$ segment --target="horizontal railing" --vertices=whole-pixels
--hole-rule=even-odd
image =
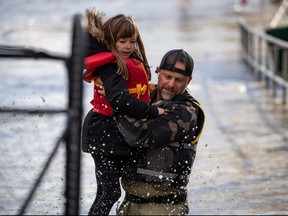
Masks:
[[[245,19],[240,19],[239,22],[241,36],[242,58],[244,61],[259,80],[264,80],[267,88],[272,91],[272,96],[275,98],[282,93],[282,104],[286,104],[287,100],[288,76],[288,42],[285,41],[272,36],[264,32],[255,29],[248,25]]]

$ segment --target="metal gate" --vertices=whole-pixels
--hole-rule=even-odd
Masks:
[[[25,113],[33,115],[38,114],[49,114],[66,113],[67,117],[67,124],[63,133],[53,148],[51,153],[47,158],[44,165],[27,197],[25,199],[18,213],[19,215],[23,215],[32,199],[35,192],[46,172],[61,143],[66,143],[66,156],[65,189],[65,196],[66,198],[64,215],[79,215],[80,180],[81,164],[81,130],[83,106],[82,104],[83,92],[82,72],[83,70],[83,61],[85,54],[86,36],[81,24],[81,15],[78,14],[73,17],[72,44],[71,55],[67,57],[52,54],[34,49],[28,49],[24,47],[15,47],[0,45],[0,58],[48,59],[58,61],[63,61],[66,65],[69,84],[68,91],[68,101],[67,108],[63,110],[49,109],[18,109],[4,108],[0,107],[0,113]]]

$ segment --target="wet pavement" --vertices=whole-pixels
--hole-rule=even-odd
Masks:
[[[65,0],[57,2],[45,0],[23,0],[19,1],[1,0],[0,5],[0,44],[23,45],[42,48],[53,52],[69,54],[71,38],[71,16],[76,13],[82,13],[86,7],[96,6],[109,16],[118,13],[126,13],[135,17],[140,29],[146,48],[149,61],[153,71],[166,51],[176,48],[183,48],[191,54],[195,61],[194,77],[190,86],[192,93],[200,102],[206,112],[206,123],[203,134],[198,146],[198,151],[189,185],[189,202],[191,215],[208,214],[288,214],[287,202],[288,198],[288,108],[272,98],[270,93],[264,87],[264,83],[256,80],[241,60],[240,36],[237,22],[240,17],[244,17],[257,28],[265,29],[278,7],[267,0],[250,0],[245,7],[240,7],[239,1],[227,0],[210,1],[206,0],[167,0],[148,0],[137,2],[130,0],[108,1],[87,1]],[[1,137],[0,156],[0,214],[16,214],[46,158],[55,142],[62,132],[65,122],[64,116],[17,116],[8,114],[0,116],[0,133]],[[65,68],[62,64],[49,62],[0,60],[2,78],[0,82],[0,106],[21,106],[47,108],[65,106]],[[40,188],[28,209],[26,214],[62,214],[64,203],[64,147],[62,147],[53,162]],[[95,187],[93,159],[87,154],[82,154],[81,214],[86,214],[94,198]],[[85,113],[90,109],[91,85],[85,85]],[[116,204],[110,213],[115,214]],[[156,82],[155,73],[152,80]]]

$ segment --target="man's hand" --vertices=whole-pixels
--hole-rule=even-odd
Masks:
[[[103,86],[104,85],[97,84],[95,85],[99,88],[98,93],[104,95],[105,97],[105,90]]]
[[[101,90],[98,90],[98,93],[104,95],[105,97],[105,90],[103,86],[103,82],[102,82],[101,78],[97,77],[96,78],[94,81],[94,84]]]

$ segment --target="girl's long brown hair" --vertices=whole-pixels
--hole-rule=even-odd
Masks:
[[[126,38],[136,36],[136,49],[130,57],[134,58],[139,61],[142,62],[147,72],[148,80],[151,80],[151,74],[150,67],[147,60],[143,43],[138,28],[134,19],[132,16],[127,16],[123,14],[119,14],[107,20],[103,25],[102,29],[104,37],[104,43],[106,44],[107,48],[111,50],[115,54],[117,61],[118,65],[117,74],[121,75],[126,81],[129,77],[129,73],[125,62],[123,58],[116,48],[116,42],[121,38]]]

